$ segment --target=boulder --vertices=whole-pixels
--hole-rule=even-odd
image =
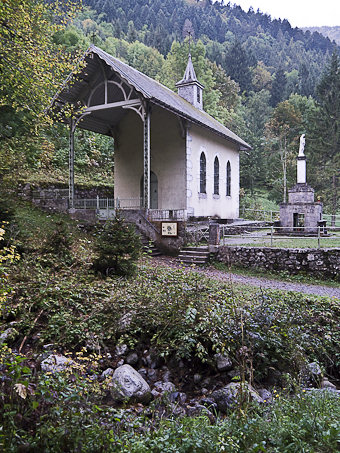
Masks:
[[[332,389],[336,390],[336,386],[332,383],[326,378],[323,378],[321,382],[321,386],[322,390],[324,388]]]
[[[317,362],[313,362],[308,364],[302,369],[300,374],[301,378],[301,383],[303,387],[312,387],[310,386],[318,387],[320,386],[322,378],[322,371],[320,366]]]
[[[14,340],[18,335],[18,331],[16,329],[12,328],[9,328],[0,334],[0,345],[4,343],[10,342]]]
[[[227,356],[223,354],[215,354],[214,356],[216,364],[218,371],[228,371],[232,369],[233,367],[233,365],[231,359]]]
[[[168,382],[157,381],[154,385],[155,390],[161,394],[175,392],[176,388],[174,384],[168,381]]]
[[[229,384],[221,389],[214,391],[211,396],[216,403],[218,407],[221,412],[226,412],[230,409],[233,409],[242,398],[249,401],[254,401],[259,403],[263,403],[263,400],[257,392],[253,388],[250,384],[246,383],[233,382]]]
[[[41,362],[41,370],[44,372],[49,372],[53,373],[57,372],[61,372],[65,370],[75,364],[75,362],[69,358],[66,357],[62,355],[56,354],[51,354],[51,355]]]
[[[150,387],[140,374],[133,368],[129,365],[125,364],[116,369],[112,377],[111,386],[111,395],[114,400],[122,402],[128,400],[132,400],[136,402],[147,403],[151,400],[151,394]]]
[[[258,392],[259,395],[262,399],[264,403],[268,403],[267,404],[272,402],[273,398],[272,394],[269,390],[265,389],[259,389]]]

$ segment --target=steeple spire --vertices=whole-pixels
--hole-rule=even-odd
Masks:
[[[203,103],[202,94],[204,86],[198,82],[192,61],[191,55],[189,52],[187,66],[184,75],[183,79],[176,83],[176,87],[178,88],[178,94],[200,110],[203,110]]]

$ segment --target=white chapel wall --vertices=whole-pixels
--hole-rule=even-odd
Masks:
[[[208,129],[192,125],[188,130],[187,141],[187,204],[188,214],[197,217],[204,216],[234,219],[239,217],[239,153],[237,146],[212,133]],[[206,193],[200,193],[200,156],[203,151],[206,157]],[[217,155],[219,162],[219,195],[214,195],[214,160]],[[226,196],[226,169],[228,160],[230,162],[231,170],[231,191],[230,196]]]
[[[158,179],[158,209],[186,209],[185,163],[185,138],[181,137],[180,125],[176,116],[165,110],[154,106],[151,113],[151,169],[156,175]],[[115,197],[122,199],[140,197],[140,185],[143,172],[143,124],[139,116],[133,112],[128,112],[119,125],[118,136],[115,151]]]

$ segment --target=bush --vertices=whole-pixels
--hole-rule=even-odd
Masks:
[[[142,247],[140,239],[133,226],[128,224],[117,214],[114,220],[107,222],[99,232],[95,245],[95,251],[99,254],[93,263],[93,269],[105,276],[109,276],[111,274],[115,274],[124,276],[133,275],[136,270],[136,262],[140,256]]]

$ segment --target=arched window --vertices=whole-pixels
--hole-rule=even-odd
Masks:
[[[200,193],[206,193],[206,158],[204,153],[202,151],[200,158]]]
[[[219,195],[219,161],[217,155],[214,160],[214,193],[215,195]]]
[[[226,196],[231,196],[231,166],[229,161],[227,162],[226,171]]]

